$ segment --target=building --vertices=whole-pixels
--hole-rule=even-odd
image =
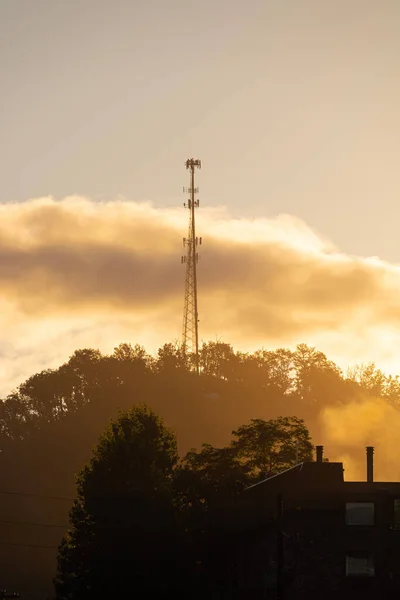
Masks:
[[[316,462],[298,464],[284,472],[264,480],[246,489],[242,494],[241,509],[246,516],[245,525],[237,551],[239,597],[248,598],[327,600],[339,597],[343,600],[398,598],[400,594],[400,483],[387,483],[374,481],[373,472],[374,447],[367,447],[367,481],[345,482],[343,464],[327,462],[323,457],[323,447],[318,445]]]

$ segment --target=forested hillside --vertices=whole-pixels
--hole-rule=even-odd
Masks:
[[[177,434],[180,456],[205,442],[221,447],[228,442],[232,431],[252,419],[269,419],[281,416],[294,416],[304,419],[311,432],[314,443],[325,443],[321,415],[327,407],[345,407],[366,397],[379,398],[396,412],[400,401],[400,385],[397,378],[387,377],[372,365],[345,374],[322,353],[305,345],[299,345],[295,351],[280,349],[273,351],[261,350],[252,354],[236,353],[228,343],[210,342],[201,347],[201,376],[196,375],[178,347],[167,343],[154,359],[141,347],[122,343],[110,356],[91,349],[77,350],[67,363],[54,370],[49,370],[33,375],[0,403],[1,448],[0,463],[1,541],[0,550],[1,578],[9,589],[15,588],[28,597],[30,589],[37,588],[52,593],[51,580],[55,570],[56,549],[65,530],[68,514],[75,492],[75,474],[87,461],[104,427],[119,411],[144,402],[153,408]]]

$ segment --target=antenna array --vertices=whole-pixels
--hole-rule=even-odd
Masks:
[[[195,186],[195,170],[201,168],[201,160],[191,158],[186,161],[186,169],[190,171],[190,186],[187,188],[183,188],[184,193],[189,194],[189,199],[183,206],[189,209],[189,221],[188,236],[183,239],[183,245],[186,250],[186,254],[181,257],[181,261],[185,266],[185,287],[182,342],[184,354],[191,353],[195,360],[195,365],[197,373],[199,373],[199,349],[198,326],[197,277],[197,266],[199,258],[198,250],[198,246],[202,244],[202,238],[196,237],[195,218],[195,209],[199,207],[199,199],[195,197],[199,193],[199,188]]]

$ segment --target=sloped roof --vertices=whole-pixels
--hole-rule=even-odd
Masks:
[[[304,462],[302,462],[281,472],[271,476],[252,485],[245,488],[245,490],[251,489],[255,487],[265,483],[282,475],[290,471],[292,471],[299,468],[301,470],[303,467]]]
[[[287,490],[298,484],[305,491],[322,489],[326,490],[341,487],[344,483],[344,479],[343,474],[344,472],[342,463],[325,462],[302,462],[279,473],[247,487],[244,491],[252,489],[261,486],[267,488],[271,487],[274,488],[284,486]]]

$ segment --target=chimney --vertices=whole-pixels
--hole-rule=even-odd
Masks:
[[[321,445],[317,446],[316,447],[316,462],[322,463],[323,461],[323,451],[324,447]]]
[[[366,448],[367,460],[367,482],[371,484],[374,480],[373,471],[374,464],[373,463],[374,447],[372,446],[367,446]]]

